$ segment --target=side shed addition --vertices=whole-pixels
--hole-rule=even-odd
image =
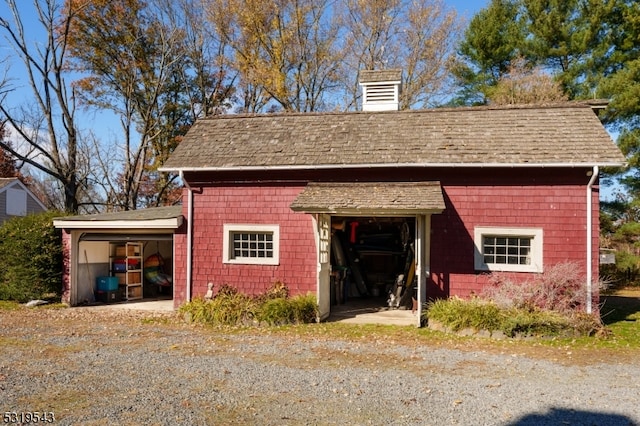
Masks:
[[[175,267],[174,235],[183,229],[182,205],[139,210],[91,215],[62,217],[54,220],[54,226],[62,229],[65,252],[63,283],[63,301],[73,306],[101,301],[106,302],[137,300],[145,298],[173,299],[173,275]]]

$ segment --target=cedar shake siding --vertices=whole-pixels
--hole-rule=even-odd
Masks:
[[[393,170],[394,177],[402,181],[428,182],[439,177],[445,204],[444,212],[431,216],[431,278],[427,283],[428,297],[468,296],[481,291],[489,274],[474,269],[474,227],[481,226],[542,228],[544,236],[543,256],[545,268],[556,263],[575,262],[585,273],[586,205],[585,187],[588,181],[588,167],[566,170],[532,170],[527,173],[517,170],[468,169],[462,172],[451,169],[413,171]],[[208,282],[214,282],[216,290],[222,284],[229,284],[251,295],[265,291],[273,282],[280,280],[289,286],[292,294],[304,294],[316,291],[316,253],[313,221],[310,215],[293,212],[289,206],[306,185],[293,182],[276,185],[236,185],[206,186],[194,193],[193,244],[195,255],[193,261],[193,296],[204,296]],[[224,223],[278,224],[281,228],[280,266],[250,265],[229,265],[222,262],[222,237]],[[363,181],[390,175],[392,171],[335,171],[329,175],[338,181],[353,181],[356,175]],[[177,265],[185,265],[186,235],[176,235],[176,283],[183,283],[186,278],[186,269]],[[593,267],[597,277],[598,263],[598,221],[593,221]],[[597,186],[592,197],[594,218],[598,211]],[[184,302],[185,290],[176,291],[176,306]],[[529,279],[529,273],[513,273],[514,278]],[[320,180],[324,173],[316,172],[314,176],[307,176],[314,181]],[[274,173],[273,179],[286,179],[287,173]],[[196,175],[189,175],[194,181],[200,180]]]
[[[69,231],[62,229],[62,236],[63,257],[62,262],[62,292],[61,299],[63,303],[71,304],[71,272],[73,268],[71,266],[71,235]]]
[[[543,255],[545,269],[558,263],[571,262],[579,266],[582,275],[586,274],[586,201],[584,184],[559,186],[531,185],[443,186],[447,207],[443,213],[432,217],[431,264],[432,281],[426,292],[430,297],[447,297],[453,295],[464,297],[480,292],[487,282],[488,274],[474,269],[474,227],[481,226],[541,228],[544,236]],[[597,238],[599,231],[598,221],[594,221],[592,230],[594,238],[592,249],[594,280],[597,281],[598,261],[598,247]],[[593,215],[597,218],[598,206],[598,191],[593,191]],[[512,273],[515,278],[530,279],[529,273]]]
[[[202,296],[206,293],[208,281],[214,283],[216,292],[222,284],[230,285],[248,294],[257,294],[264,291],[277,281],[285,282],[292,294],[316,293],[317,259],[315,243],[315,230],[311,216],[304,213],[295,213],[289,207],[304,186],[303,185],[249,185],[204,187],[194,198],[193,237],[193,251],[198,254],[193,259],[193,296]],[[224,224],[250,224],[279,225],[280,239],[279,265],[261,265],[229,264],[223,262],[223,228]],[[175,239],[176,264],[175,277],[176,284],[186,282],[186,260],[183,256],[186,251],[186,235],[177,235]],[[175,294],[175,304],[178,305],[184,302],[186,296],[183,284]]]

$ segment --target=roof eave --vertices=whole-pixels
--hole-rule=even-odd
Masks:
[[[400,168],[404,167],[411,168],[484,168],[579,168],[586,167],[591,168],[595,166],[602,167],[625,167],[628,163],[612,161],[611,162],[559,163],[407,163],[341,164],[307,165],[286,165],[264,166],[235,166],[213,167],[184,167],[166,168],[164,167],[157,169],[162,172],[212,172],[235,171],[262,171],[285,170],[316,170],[337,169],[386,168]]]
[[[358,82],[358,84],[362,86],[373,85],[383,85],[396,84],[400,84],[403,82],[399,79],[394,79],[390,80],[370,81],[362,82]]]
[[[326,214],[352,216],[376,216],[399,217],[403,217],[415,215],[438,214],[442,213],[445,208],[421,209],[404,208],[396,209],[374,209],[352,208],[314,207],[308,208],[292,208],[293,211],[314,214]]]
[[[177,229],[182,225],[183,217],[181,216],[176,218],[145,220],[72,220],[56,219],[53,222],[55,228],[70,229],[94,229],[98,230],[113,229],[139,229],[143,228],[156,229]]]

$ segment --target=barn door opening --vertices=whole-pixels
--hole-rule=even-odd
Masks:
[[[332,286],[331,305],[349,305],[364,309],[397,309],[410,310],[415,307],[414,300],[417,296],[416,263],[417,259],[415,242],[416,228],[416,217],[334,216],[331,219],[331,270]]]

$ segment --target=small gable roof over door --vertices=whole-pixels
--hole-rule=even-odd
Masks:
[[[294,211],[302,211],[308,213],[329,213],[333,214],[384,215],[440,213],[445,207],[441,186],[439,182],[404,183],[400,182],[367,182],[365,183],[309,183],[293,202],[290,207]]]

